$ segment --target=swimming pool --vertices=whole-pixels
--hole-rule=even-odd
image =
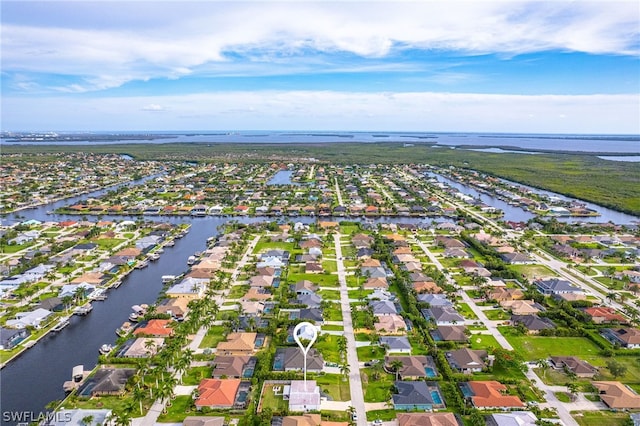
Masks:
[[[437,375],[436,370],[432,367],[425,367],[425,373],[427,377],[436,377]]]
[[[240,391],[237,396],[236,401],[242,403],[246,401],[247,400],[248,392],[244,391]]]
[[[435,404],[439,405],[443,404],[442,398],[437,390],[431,390],[431,396],[434,403]]]
[[[467,383],[462,383],[459,385],[464,397],[466,398],[474,396],[474,394],[472,390]]]

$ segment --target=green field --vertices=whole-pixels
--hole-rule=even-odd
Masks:
[[[519,335],[513,332],[510,327],[499,327],[500,332],[509,342],[514,348],[518,352],[528,361],[534,361],[540,359],[545,359],[549,356],[577,356],[585,359],[599,356],[600,349],[596,345],[586,338],[582,337],[549,337],[525,335]]]
[[[326,374],[315,377],[317,383],[323,391],[329,394],[335,401],[346,401],[350,400],[350,390],[349,381],[344,379],[342,375],[332,374]]]

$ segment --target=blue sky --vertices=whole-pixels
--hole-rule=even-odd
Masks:
[[[357,1],[326,2],[120,1],[21,1],[1,1],[2,130],[127,130],[248,129],[531,132],[542,133],[640,133],[640,8],[635,1],[462,2],[458,0],[410,2]]]

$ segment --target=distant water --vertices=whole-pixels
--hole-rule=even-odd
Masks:
[[[139,143],[147,144],[196,142],[201,143],[329,143],[362,142],[367,143],[380,142],[431,143],[437,146],[464,147],[472,149],[500,148],[504,153],[513,150],[585,152],[594,153],[623,154],[640,154],[640,135],[630,135],[517,134],[406,132],[307,132],[263,131],[215,132],[193,131],[191,132],[107,132],[87,133],[87,141],[67,141],[63,140],[27,142],[23,141],[15,142],[8,137],[0,138],[0,144],[106,144]],[[122,135],[124,139],[100,141],[92,140],[98,135]],[[150,139],[126,139],[127,135],[145,135]]]

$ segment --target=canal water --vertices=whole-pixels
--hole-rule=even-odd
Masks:
[[[300,183],[291,181],[294,172],[290,170],[280,170],[266,183],[269,185],[300,185]]]
[[[485,193],[482,193],[467,185],[456,181],[436,173],[428,173],[428,177],[434,177],[440,182],[445,183],[451,187],[456,189],[462,193],[481,200],[488,205],[501,209],[504,213],[503,220],[508,221],[521,222],[525,222],[535,217],[534,214],[519,207],[510,205],[506,202],[502,200]],[[592,209],[600,213],[600,216],[588,217],[557,217],[559,221],[574,223],[577,222],[584,222],[603,223],[612,222],[618,224],[630,224],[640,221],[640,217],[634,216],[591,203],[557,194],[549,191],[542,190],[525,185],[504,180],[506,182],[530,189],[538,193],[557,197],[563,200],[572,201],[577,201],[584,204],[588,208]]]

